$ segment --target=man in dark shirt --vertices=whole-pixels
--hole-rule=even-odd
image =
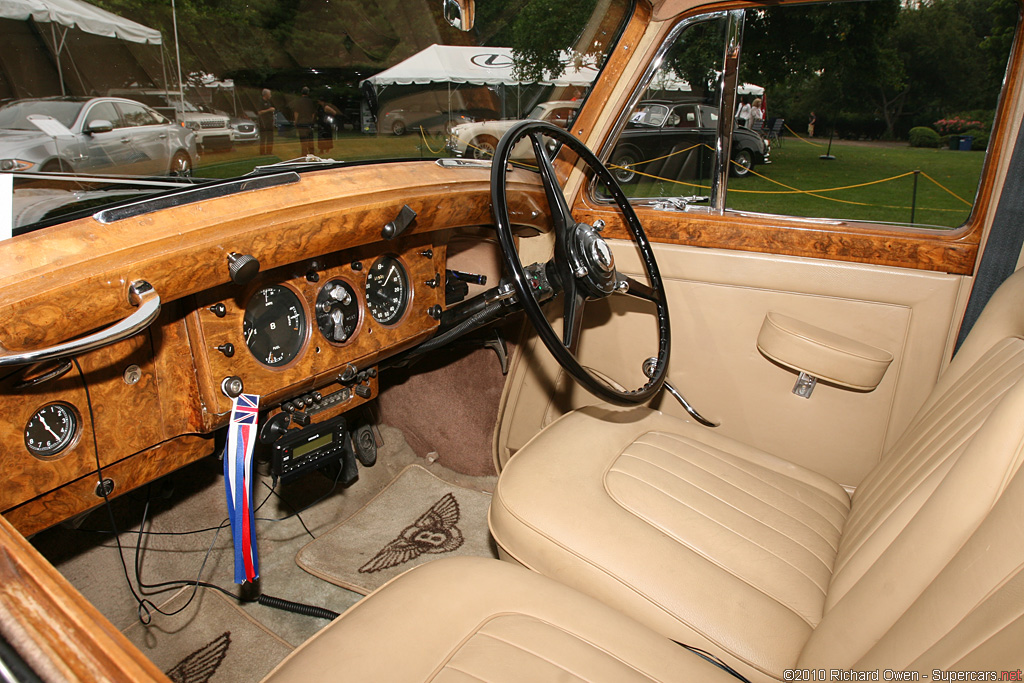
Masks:
[[[273,153],[275,120],[276,107],[273,104],[271,98],[271,91],[268,89],[262,89],[262,96],[261,107],[257,112],[259,127],[259,134],[260,146],[259,151],[260,155],[269,155]]]
[[[294,120],[301,146],[301,155],[314,155],[313,133],[316,110],[316,103],[310,96],[310,91],[308,87],[303,87],[299,101],[294,105]]]

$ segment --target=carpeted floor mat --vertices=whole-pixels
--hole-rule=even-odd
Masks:
[[[293,648],[221,594],[200,592],[193,603],[176,615],[165,617],[146,626],[136,622],[122,632],[175,683],[199,683],[225,681],[256,681],[266,675],[275,664],[289,654]],[[161,608],[168,612],[185,603],[192,591],[186,587]]]
[[[418,564],[446,555],[497,556],[487,526],[486,518],[491,496],[484,492],[460,487],[440,479],[418,465],[410,465],[385,489],[360,510],[336,527],[303,547],[296,557],[296,563],[307,572],[334,584],[365,595],[395,576]]]

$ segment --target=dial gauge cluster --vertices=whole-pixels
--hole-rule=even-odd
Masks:
[[[376,322],[386,325],[391,325],[401,319],[408,307],[410,296],[409,277],[402,263],[394,256],[387,255],[379,258],[371,265],[367,274],[365,294],[368,311]]]

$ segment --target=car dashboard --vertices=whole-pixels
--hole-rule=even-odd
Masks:
[[[4,367],[0,377],[0,443],[11,484],[0,493],[0,511],[26,536],[72,517],[215,451],[215,433],[229,422],[234,395],[259,394],[262,423],[282,412],[301,413],[298,425],[326,421],[376,398],[380,363],[432,337],[446,308],[445,279],[448,240],[487,233],[490,222],[489,168],[452,168],[425,161],[332,169],[304,173],[287,182],[144,210],[93,216],[45,229],[45,252],[38,232],[20,236],[7,244],[8,264],[0,283],[9,296],[0,305],[0,345],[5,356],[60,343],[109,326],[134,312],[127,293],[131,284],[144,280],[162,299],[160,315],[145,332],[66,361]],[[544,197],[535,175],[518,169],[510,174],[515,224],[534,230],[545,227]]]

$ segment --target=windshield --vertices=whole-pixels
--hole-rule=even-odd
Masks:
[[[38,127],[31,122],[27,117],[34,114],[52,117],[68,128],[72,126],[83,106],[83,102],[47,100],[23,100],[4,105],[0,110],[0,129],[34,131],[39,131]]]
[[[543,0],[427,0],[415,3],[355,3],[332,0],[202,1],[93,0],[93,4],[111,13],[110,26],[83,28],[36,20],[3,20],[23,64],[0,79],[0,102],[6,102],[0,129],[39,130],[24,118],[40,97],[73,97],[89,99],[84,132],[71,137],[52,133],[48,144],[25,145],[11,134],[0,133],[0,170],[18,173],[15,194],[25,175],[55,171],[90,177],[187,176],[192,182],[239,177],[278,163],[301,159],[308,165],[481,155],[473,126],[536,116],[566,127],[590,92],[631,11],[632,0],[571,0],[554,13]],[[83,103],[48,101],[44,112],[70,127]],[[88,129],[92,120],[113,124],[114,132],[105,132],[105,123]],[[161,135],[143,135],[156,126],[166,127]],[[169,191],[166,177],[152,193]],[[472,10],[459,19],[460,5]],[[454,135],[457,125],[469,133]]]

